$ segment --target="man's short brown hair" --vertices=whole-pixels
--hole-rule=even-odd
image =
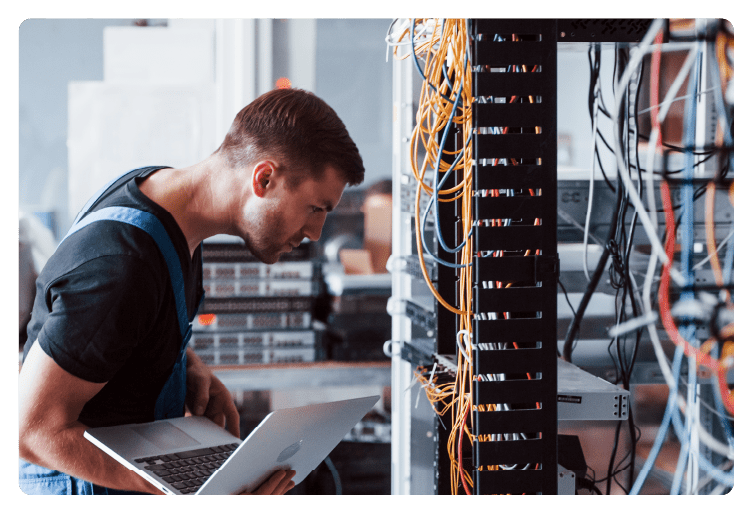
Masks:
[[[283,173],[289,173],[291,183],[296,184],[309,177],[316,179],[321,177],[327,166],[333,166],[351,186],[362,182],[364,177],[364,166],[359,152],[341,120],[332,108],[314,94],[302,89],[274,89],[260,96],[240,111],[236,116],[223,142],[216,151],[224,156],[232,168],[250,166],[257,158],[279,158]]]

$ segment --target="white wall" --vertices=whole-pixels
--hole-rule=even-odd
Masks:
[[[390,21],[386,19],[320,19],[317,24],[316,93],[333,107],[341,117],[362,155],[366,171],[363,187],[380,180],[391,178],[391,149],[392,115],[391,89],[392,85],[392,61],[386,62],[387,52],[385,38]]]
[[[70,176],[69,151],[69,83],[74,82],[129,81],[122,68],[108,67],[105,74],[103,43],[105,27],[134,25],[131,19],[29,19],[19,27],[19,207],[25,211],[54,212],[58,220],[57,236],[64,234],[73,215],[66,192]],[[365,186],[377,180],[390,177],[391,113],[391,64],[386,62],[385,33],[390,21],[372,19],[301,20],[276,20],[266,24],[272,32],[273,50],[272,83],[282,75],[293,79],[293,85],[313,90],[333,107],[343,119],[362,154],[366,170]],[[193,29],[206,26],[205,20],[169,20],[170,27]],[[167,25],[168,20],[149,20],[150,24]],[[146,66],[149,75],[158,74],[158,68]],[[121,53],[117,57],[121,64],[131,58]],[[176,162],[158,162],[174,166]],[[97,181],[100,177],[92,175],[90,179]],[[262,92],[256,84],[256,94]],[[102,151],[91,146],[90,151]]]
[[[28,19],[19,26],[19,207],[26,211],[54,211],[63,217],[67,217],[67,195],[59,193],[67,188],[67,136],[68,82],[75,80],[101,80],[103,76],[103,28],[107,26],[121,26],[131,24],[133,20],[98,19],[76,20]]]

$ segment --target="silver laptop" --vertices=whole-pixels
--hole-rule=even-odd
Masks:
[[[243,442],[205,417],[192,416],[146,423],[86,429],[84,437],[124,465],[139,474],[167,494],[233,494],[245,489],[255,489],[277,470],[296,470],[293,481],[298,484],[325,459],[343,438],[373,407],[380,397],[371,396],[360,398],[272,411]]]

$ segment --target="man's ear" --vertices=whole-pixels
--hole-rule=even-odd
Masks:
[[[254,194],[258,197],[264,197],[269,187],[271,181],[274,176],[276,169],[276,163],[267,160],[265,160],[256,164],[253,171],[252,182]]]

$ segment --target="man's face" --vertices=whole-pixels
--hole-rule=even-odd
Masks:
[[[265,263],[270,264],[278,261],[281,253],[289,252],[306,238],[316,242],[319,238],[328,212],[338,205],[346,183],[333,168],[327,168],[320,180],[306,179],[293,188],[285,176],[277,171],[270,176],[263,197],[254,197],[245,203],[242,220],[241,235],[251,253]]]

